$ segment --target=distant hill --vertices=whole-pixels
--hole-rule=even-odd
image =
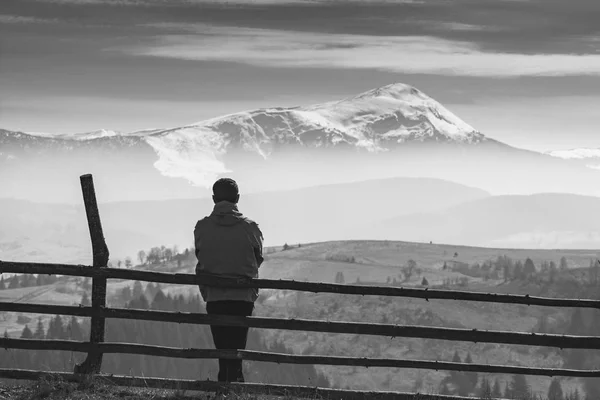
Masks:
[[[468,202],[439,211],[384,219],[372,224],[360,225],[361,236],[356,238],[420,241],[478,246],[530,248],[598,248],[600,241],[600,198],[565,194],[553,194],[549,193],[526,196],[494,196]]]
[[[242,195],[239,207],[244,214],[258,222],[264,234],[267,245],[280,245],[286,242],[292,243],[344,239],[353,233],[347,230],[358,223],[373,222],[382,218],[422,212],[430,212],[489,196],[485,191],[438,179],[418,178],[392,178],[312,187],[303,189]],[[18,200],[0,199],[0,259],[9,260],[27,259],[82,262],[91,259],[89,235],[83,204],[79,206],[42,204]],[[176,244],[189,247],[193,244],[193,231],[196,221],[211,212],[214,204],[211,198],[200,199],[101,203],[99,207],[105,235],[112,257],[136,256],[137,251],[155,246]]]

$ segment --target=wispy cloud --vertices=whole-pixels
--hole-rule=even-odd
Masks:
[[[34,23],[55,23],[60,22],[56,19],[49,19],[32,17],[26,16],[12,15],[0,14],[0,24],[11,24]]]
[[[189,34],[170,34],[159,36],[155,43],[139,47],[114,49],[136,55],[193,60],[225,61],[272,67],[372,69],[404,73],[426,73],[448,75],[503,77],[525,76],[600,75],[600,55],[595,54],[581,55],[557,54],[524,54],[489,52],[483,51],[474,43],[449,40],[427,36],[376,36],[349,34],[322,34],[310,32],[294,32],[278,30],[215,26],[204,24],[160,24],[161,27],[187,30]]]

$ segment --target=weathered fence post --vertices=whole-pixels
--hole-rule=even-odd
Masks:
[[[109,251],[104,238],[93,182],[92,174],[81,175],[80,178],[84,202],[92,244],[93,258],[93,268],[106,268],[109,256]],[[91,374],[100,372],[102,360],[102,353],[93,350],[88,353],[86,360],[82,363],[75,366],[74,372],[78,374]],[[92,283],[92,309],[99,310],[105,307],[106,303],[106,292],[107,278],[94,277]],[[105,327],[105,318],[97,315],[93,315],[91,321],[90,343],[100,343],[104,341]]]

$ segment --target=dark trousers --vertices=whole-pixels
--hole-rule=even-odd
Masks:
[[[235,327],[211,325],[211,331],[216,349],[245,349],[247,341],[248,327]],[[209,301],[206,305],[207,314],[227,315],[238,316],[251,316],[254,308],[254,303],[245,301]],[[242,360],[235,360],[219,359],[219,366],[218,381],[225,382],[244,382],[242,366]]]

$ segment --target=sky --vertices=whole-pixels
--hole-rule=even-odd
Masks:
[[[540,151],[600,146],[600,23],[600,0],[364,0],[307,0],[303,1],[271,0],[220,1],[212,0],[0,0],[0,128],[27,132],[74,133],[106,129],[123,131],[180,126],[234,112],[263,107],[308,105],[347,97],[397,81],[417,87],[484,134],[514,146]]]

